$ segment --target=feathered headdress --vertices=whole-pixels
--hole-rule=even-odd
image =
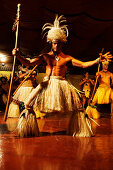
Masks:
[[[51,42],[55,40],[58,40],[62,42],[66,42],[67,41],[68,33],[67,25],[64,25],[60,26],[61,23],[66,22],[66,18],[61,15],[59,18],[57,14],[54,22],[54,24],[48,23],[44,24],[44,26],[42,28],[42,34],[46,29],[45,35],[44,33],[43,38],[47,33],[47,42]]]

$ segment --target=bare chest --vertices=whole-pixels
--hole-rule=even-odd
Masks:
[[[101,75],[101,79],[110,79],[110,75],[109,72],[102,72]]]
[[[57,56],[55,57],[51,57],[53,58],[46,59],[46,63],[48,66],[55,67],[53,66],[57,67],[61,67],[66,65],[68,61],[66,58],[62,58],[62,57]]]

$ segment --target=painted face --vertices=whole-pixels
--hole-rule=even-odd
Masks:
[[[61,48],[62,43],[60,41],[56,40],[52,42],[52,49],[54,52],[58,52],[62,49]]]

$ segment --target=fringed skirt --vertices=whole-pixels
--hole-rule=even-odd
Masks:
[[[33,89],[33,87],[21,86],[23,87],[20,87],[13,97],[14,100],[16,100],[24,102],[25,100],[31,92]]]
[[[21,86],[13,97],[14,100],[15,98],[15,100],[24,102],[25,100],[31,92],[33,89],[33,87],[29,87],[23,86],[25,87]],[[8,117],[19,117],[20,114],[19,107],[15,102],[11,102],[10,106],[9,104]]]
[[[70,85],[63,77],[59,76],[52,76],[50,77],[45,77],[43,81],[34,89],[32,91],[28,97],[25,102],[25,104],[30,102],[29,106],[33,107],[33,109],[34,109],[38,108],[40,112],[47,114],[51,113],[52,114],[57,113],[62,114],[66,114],[71,113],[72,116],[71,117],[68,129],[68,134],[70,135],[84,137],[89,137],[93,135],[89,119],[86,118],[82,109],[82,106],[79,96],[75,90],[74,86]]]
[[[86,110],[86,114],[87,113],[89,118],[98,119],[100,118],[100,115],[96,108],[96,107],[91,106],[87,106]]]
[[[17,136],[21,137],[34,136],[39,136],[39,130],[37,122],[35,113],[33,111],[31,112],[30,110],[24,109],[22,112],[18,121],[17,127],[15,131],[16,131],[17,135]]]
[[[40,84],[37,88],[37,94],[34,101],[34,107],[38,107],[41,112],[48,113],[57,112],[64,113],[73,112],[77,110],[81,110],[82,109],[82,105],[78,95],[73,87],[63,77],[59,76],[51,76],[49,80],[47,81],[45,81],[46,77],[44,80],[42,86],[42,88]]]
[[[93,99],[93,102],[99,104],[106,104],[110,103],[111,100],[113,100],[113,90],[108,86],[104,85],[100,85],[97,90]]]
[[[78,112],[78,114],[72,114],[69,124],[67,132],[67,134],[78,137],[89,137],[94,136],[91,126],[90,120],[86,117],[85,116],[83,112]]]

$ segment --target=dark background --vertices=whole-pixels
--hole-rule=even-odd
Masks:
[[[40,0],[42,1],[34,0],[24,0],[20,1],[12,0],[0,0],[0,51],[5,51],[9,56],[9,62],[13,62],[13,57],[11,56],[11,52],[15,45],[15,34],[12,30],[12,26],[16,17],[17,9],[17,3],[21,3],[21,11],[19,31],[19,37],[18,46],[23,54],[32,56],[37,55],[43,52],[48,52],[50,49],[50,44],[46,43],[46,39],[42,40],[41,29],[44,24],[48,22],[53,23],[56,14],[61,15],[63,14],[66,17],[69,31],[68,41],[65,45],[63,49],[64,53],[72,55],[73,57],[83,61],[86,61],[96,59],[103,48],[104,48],[104,52],[110,51],[112,54],[113,50],[113,0],[74,0],[66,1],[56,0],[58,1],[52,0]],[[76,74],[81,74],[85,71],[83,69],[73,68],[73,70],[70,66],[69,72]],[[97,70],[97,66],[93,66],[93,67],[87,70],[90,74],[94,74]],[[110,71],[113,72],[112,63],[110,65]]]

